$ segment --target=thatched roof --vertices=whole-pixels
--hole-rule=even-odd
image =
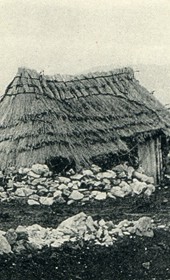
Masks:
[[[142,133],[154,133],[165,128],[166,124],[162,122],[162,116],[166,114],[163,106],[144,88],[137,81],[131,68],[120,69],[104,73],[95,73],[77,76],[46,76],[33,70],[20,68],[16,76],[7,88],[5,93],[0,103],[0,169],[10,165],[21,166],[30,166],[36,162],[43,163],[48,159],[54,156],[60,156],[68,158],[73,158],[79,166],[88,164],[93,156],[110,152],[115,153],[127,151],[128,149],[125,139],[128,137],[135,137]]]

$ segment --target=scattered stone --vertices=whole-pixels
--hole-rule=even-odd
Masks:
[[[25,168],[21,167],[20,169],[19,167],[18,173],[22,175],[27,175],[30,170],[29,168]]]
[[[88,197],[84,197],[82,200],[82,202],[86,202],[90,201],[90,198]]]
[[[32,164],[31,170],[35,173],[41,176],[42,175],[45,173],[48,173],[49,171],[49,169],[47,165],[43,164],[34,164],[33,166]]]
[[[142,263],[142,265],[145,269],[149,270],[150,268],[150,262],[144,262],[146,263]]]
[[[123,172],[118,173],[117,177],[120,179],[124,179],[128,176],[127,175],[125,171],[121,171]]]
[[[98,189],[100,188],[102,184],[101,181],[97,181],[95,182],[91,182],[93,186],[94,185],[95,188]]]
[[[63,189],[62,194],[63,195],[68,197],[69,195],[70,197],[71,192],[67,189]],[[82,190],[81,189],[81,191],[82,191]]]
[[[70,205],[74,203],[75,201],[70,199],[70,200],[67,201],[67,205]]]
[[[76,172],[72,169],[71,169],[65,173],[70,176],[70,175],[74,175],[75,173]]]
[[[136,234],[140,236],[142,236],[153,237],[154,233],[153,232],[153,228],[152,219],[149,217],[144,217],[140,218],[136,223],[135,226]]]
[[[66,241],[63,239],[58,239],[52,243],[51,244],[52,249],[53,248],[57,248],[61,247],[61,245]]]
[[[89,191],[87,189],[83,189],[81,188],[80,187],[79,192],[87,193],[86,194],[88,193],[89,195]]]
[[[12,179],[9,179],[8,183],[7,184],[7,188],[9,189],[13,189],[14,185],[14,183]]]
[[[46,178],[39,178],[32,180],[31,184],[34,186],[36,186],[42,184],[46,182]]]
[[[0,192],[4,192],[4,188],[2,187],[0,187]]]
[[[107,183],[104,187],[105,192],[106,191],[110,191],[111,189],[111,185],[107,185]]]
[[[62,185],[61,183],[58,187],[59,190],[63,190],[66,189],[67,191],[68,187],[68,186],[62,183]]]
[[[98,191],[96,196],[95,197],[96,200],[105,200],[106,198],[106,192],[100,192]]]
[[[28,249],[34,251],[38,250],[42,250],[42,249],[45,245],[45,243],[43,242],[41,243],[39,242],[43,240],[39,239],[41,240],[35,239],[36,240],[33,239],[26,242],[28,243],[26,244]]]
[[[112,179],[116,178],[116,173],[114,171],[110,170],[106,172],[101,172],[97,174],[97,178],[98,180],[105,179],[109,179],[114,178]]]
[[[110,193],[112,192],[108,192],[107,195],[108,198],[115,199],[116,201],[116,197],[115,196]]]
[[[26,247],[24,245],[24,241],[23,240],[19,240],[19,242],[18,240],[13,248],[13,252],[19,254],[25,253],[26,249]]]
[[[32,206],[35,205],[39,205],[41,204],[37,201],[32,199],[28,199],[27,203],[28,201],[28,205]]]
[[[148,196],[148,197],[152,195],[153,192],[155,192],[155,186],[153,184],[149,184],[148,186],[147,184],[147,188],[144,193],[144,194]]]
[[[86,220],[86,225],[88,230],[89,228],[91,232],[95,231],[96,229],[94,226],[94,222],[91,216],[88,216]]]
[[[126,164],[127,163],[123,164],[120,164],[116,166],[115,166],[111,169],[117,173],[120,173],[128,170],[126,169],[128,168]]]
[[[153,186],[154,182],[154,178],[152,177],[148,177],[146,183],[148,184],[152,184]]]
[[[23,182],[16,182],[12,185],[16,188],[14,189],[21,188],[25,188],[25,182],[21,181]]]
[[[25,191],[26,190],[22,188],[18,188],[15,192],[15,195],[19,197],[25,197],[26,196]]]
[[[134,171],[133,176],[135,178],[143,182],[146,182],[147,184],[147,182],[152,184],[153,182],[154,184],[154,178],[150,177],[148,177],[148,176],[137,171]]]
[[[92,197],[92,198],[96,196],[98,195],[96,194],[100,193],[96,190],[92,191],[91,192],[90,197]]]
[[[101,170],[102,169],[98,166],[94,164],[92,164],[91,169],[95,175],[96,174],[99,173]]]
[[[80,180],[85,176],[81,174],[76,174],[70,177],[72,178],[70,179],[75,180]]]
[[[43,205],[51,206],[52,205],[54,201],[53,197],[40,197],[40,198],[39,202]]]
[[[122,187],[116,186],[114,187],[112,187],[110,192],[111,192],[112,195],[116,197],[121,197],[121,198],[125,197],[126,194],[125,193],[121,188]]]
[[[129,166],[127,168],[127,178],[130,179],[131,179],[134,172],[135,171],[133,167]]]
[[[65,184],[67,184],[71,181],[70,178],[64,177],[60,177],[62,176],[58,177],[59,182]]]
[[[32,200],[39,201],[40,197],[40,196],[36,194],[31,194],[33,195],[29,196],[29,200]]]
[[[27,197],[35,193],[35,191],[27,187],[27,188],[24,189],[25,196]]]
[[[91,241],[98,245],[111,246],[117,239],[117,237],[122,238],[126,236],[130,238],[131,234],[135,234],[142,236],[146,236],[153,237],[150,233],[152,231],[152,220],[148,217],[143,217],[136,221],[122,220],[117,226],[111,221],[106,222],[103,218],[99,221],[94,221],[92,217],[85,214],[86,213],[81,212],[67,219],[60,224],[56,229],[48,228],[44,228],[37,224],[32,225],[27,227],[25,226],[18,226],[16,230],[12,229],[9,230],[5,233],[0,234],[0,254],[12,252],[10,244],[11,244],[14,252],[21,253],[27,250],[31,251],[40,250],[46,246],[55,248],[59,247],[66,242],[76,242],[80,240]]]
[[[69,195],[69,199],[74,200],[79,200],[83,199],[84,195],[78,191],[77,190],[73,190],[70,196]]]
[[[107,179],[113,178],[114,180],[117,176],[116,172],[112,170],[107,170],[107,172],[104,172],[103,176],[105,177],[103,178],[109,178]]]
[[[56,187],[52,186],[49,188],[49,192],[53,193],[58,189]]]
[[[62,193],[62,191],[60,190],[56,190],[53,194],[53,196],[54,198],[61,197]]]
[[[48,192],[48,189],[43,185],[37,185],[37,190],[43,190],[43,189]]]
[[[78,228],[83,225],[86,220],[87,216],[85,213],[81,212],[65,220],[59,225],[57,229],[62,232],[66,229],[71,229],[71,231],[73,231],[77,232]]]
[[[10,229],[6,232],[5,236],[10,245],[12,245],[16,242],[17,238],[17,234],[15,230],[11,228],[12,229]]]
[[[76,181],[72,181],[72,188],[77,187],[78,189],[81,185],[81,182],[78,180],[74,180]]]
[[[27,240],[28,238],[28,234],[26,226],[18,226],[16,230],[17,236],[19,241],[20,240]]]
[[[106,221],[105,223],[104,219],[102,219],[99,221],[99,225],[103,227],[104,226],[106,225]]]
[[[83,170],[82,173],[84,176],[90,177],[94,177],[92,170]]]
[[[161,229],[165,229],[166,227],[166,225],[158,225],[157,228]]]
[[[40,175],[30,170],[27,175],[33,178],[40,178]]]
[[[112,181],[112,185],[115,186],[120,186],[118,185],[122,182],[121,181],[120,179],[115,179],[113,180]]]
[[[0,255],[5,254],[13,253],[12,252],[11,247],[9,243],[5,237],[1,235],[0,236]]]
[[[72,189],[73,185],[73,183],[71,182],[69,183],[68,183],[67,187],[70,189]]]
[[[145,182],[141,182],[136,179],[133,179],[133,183],[130,184],[131,187],[134,194],[139,195],[147,189],[147,184]]]
[[[48,190],[44,188],[44,189],[39,190],[38,193],[39,196],[45,196],[49,197],[49,193],[50,194]]]
[[[128,195],[132,193],[132,189],[130,185],[124,181],[122,181],[119,185],[124,193],[126,194],[124,195]]]
[[[4,175],[2,171],[0,169],[0,179],[3,179],[4,177]]]
[[[163,203],[164,204],[168,203],[169,200],[167,198],[163,198],[162,204]]]
[[[57,203],[61,204],[66,203],[65,199],[61,196],[59,197],[54,198],[54,201]]]

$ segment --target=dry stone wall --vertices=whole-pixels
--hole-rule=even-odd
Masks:
[[[24,199],[30,205],[45,205],[50,206],[56,203],[62,204],[63,203],[70,205],[74,203],[79,203],[84,204],[87,202],[93,202],[94,200],[101,201],[107,199],[115,200],[118,198],[123,198],[129,196],[135,196],[140,195],[151,196],[155,190],[154,179],[143,174],[141,170],[134,170],[134,168],[125,164],[119,165],[111,169],[113,170],[102,171],[100,167],[92,165],[90,169],[85,169],[78,173],[75,173],[72,169],[63,176],[55,175],[49,171],[48,166],[39,164],[34,164],[30,169],[26,168],[20,168],[17,172],[11,169],[9,174],[4,175],[0,172],[0,201],[8,201],[20,199]]]

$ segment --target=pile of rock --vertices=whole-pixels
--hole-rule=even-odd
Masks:
[[[149,197],[155,190],[154,179],[145,175],[141,171],[137,171],[132,167],[125,164],[119,165],[115,167],[111,170],[103,171],[97,165],[92,165],[90,169],[84,169],[80,172],[75,174],[73,170],[68,171],[65,176],[53,176],[52,172],[49,171],[48,166],[39,164],[34,164],[30,169],[26,168],[20,168],[18,172],[15,172],[15,176],[13,175],[9,176],[6,184],[0,184],[0,201],[9,201],[13,199],[25,199],[29,205],[47,205],[49,206],[55,203],[66,203],[69,205],[76,202],[83,204],[89,201],[95,201],[93,200],[101,201],[109,198],[114,200],[117,198],[123,198],[127,196],[133,196],[143,194]],[[0,176],[3,177],[2,172]]]
[[[126,236],[132,237],[134,235],[153,237],[153,221],[148,217],[143,217],[136,221],[132,221],[124,220],[116,225],[111,221],[106,221],[102,219],[98,221],[94,221],[92,217],[82,212],[78,214],[67,219],[60,224],[56,229],[48,228],[44,228],[39,225],[35,224],[27,227],[23,226],[18,226],[16,230],[10,229],[6,232],[0,231],[0,254],[13,252],[17,253],[21,253],[30,250],[40,250],[46,246],[56,248],[62,246],[65,242],[69,242],[73,243],[81,241],[86,241],[93,242],[93,244],[108,246],[112,245],[117,240]]]

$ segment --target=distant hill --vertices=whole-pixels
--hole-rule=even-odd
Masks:
[[[138,65],[126,65],[133,68],[135,72],[135,77],[139,80],[140,84],[147,88],[150,92],[154,92],[154,96],[159,99],[161,103],[165,105],[169,105],[170,108],[170,65],[146,65],[140,64]],[[111,70],[115,68],[119,68],[121,67],[113,64],[111,65],[92,68],[86,71],[87,72],[103,71],[107,71]]]
[[[135,75],[142,85],[146,87],[149,91],[154,91],[154,94],[164,105],[169,104],[170,107],[170,65],[165,65],[161,66],[157,65],[135,65],[137,66],[133,66],[134,70],[139,70],[139,72],[136,72]]]

